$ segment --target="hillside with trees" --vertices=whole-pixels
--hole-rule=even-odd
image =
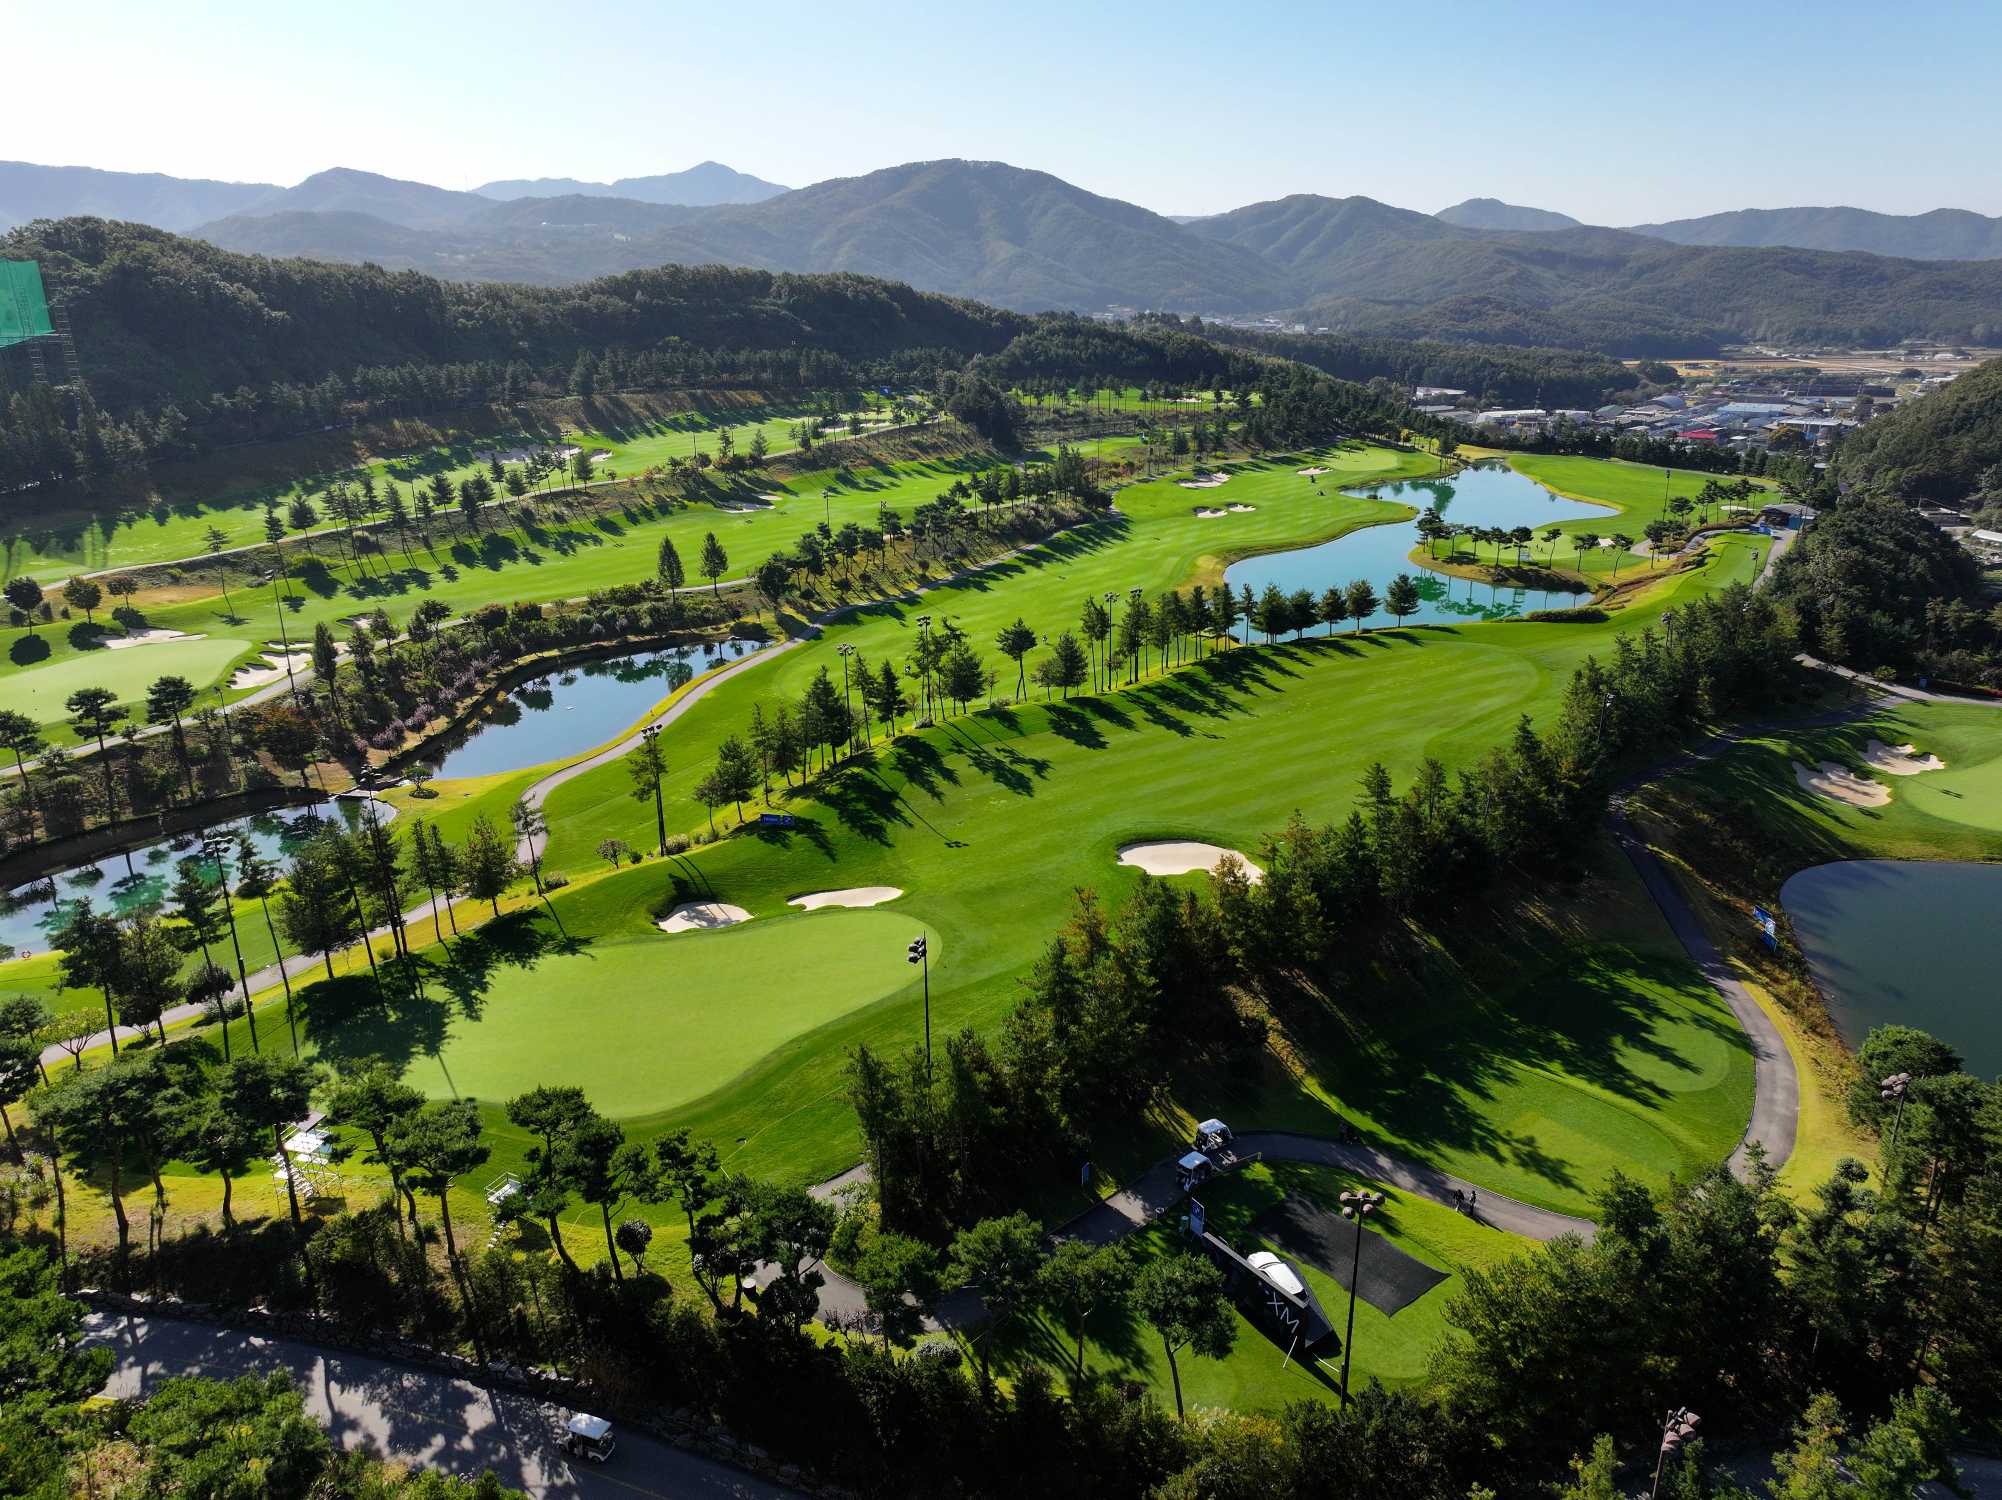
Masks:
[[[1969,371],[1944,388],[1877,417],[1846,440],[1839,451],[1838,472],[1843,484],[1878,490],[1892,495],[1957,504],[1976,494],[2002,495],[2002,360],[1994,360]]]

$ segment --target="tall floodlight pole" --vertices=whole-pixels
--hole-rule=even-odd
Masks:
[[[1887,1168],[1890,1158],[1894,1153],[1900,1130],[1907,1094],[1913,1077],[1909,1073],[1901,1072],[1885,1078],[1880,1082],[1880,1097],[1885,1103],[1895,1099],[1898,1105],[1890,1142],[1885,1154]]]
[[[1349,1376],[1351,1363],[1360,1253],[1367,1218],[1381,1207],[1385,1200],[1385,1194],[1368,1190],[1344,1191],[1340,1196],[1341,1214],[1355,1225],[1355,1232],[1346,1337],[1344,1343],[1341,1377],[1341,1398],[1345,1409],[1349,1400]]]
[[[1665,1421],[1650,1500],[1659,1495],[1666,1458],[1692,1436],[1700,1424],[1700,1417],[1685,1408],[1676,1408],[1669,1412]]]
[[[234,841],[227,835],[217,832],[204,837],[204,850],[215,863],[231,936],[243,1002],[254,1053],[260,1052],[260,1047],[247,982],[247,973],[236,929],[227,867],[222,854]]]
[[[909,943],[907,950],[907,961],[911,964],[921,966],[923,971],[924,995],[924,1026],[927,1082],[929,1082],[932,1070],[932,1050],[928,974],[928,946],[926,937],[920,935]]]

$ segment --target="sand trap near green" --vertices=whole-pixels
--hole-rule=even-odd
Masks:
[[[904,951],[918,924],[909,916],[852,909],[769,918],[722,931],[591,941],[572,953],[546,956],[523,968],[496,968],[475,1007],[448,1006],[435,1051],[408,1056],[403,1077],[433,1097],[471,1096],[494,1103],[539,1084],[575,1084],[586,1088],[595,1106],[610,1116],[626,1117],[674,1107],[718,1088],[782,1045],[917,982]],[[390,1056],[427,1028],[382,1037]],[[927,928],[936,971],[941,943]]]

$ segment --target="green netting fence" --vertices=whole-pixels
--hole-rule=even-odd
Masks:
[[[0,261],[0,350],[53,332],[48,305],[38,264],[31,261]]]

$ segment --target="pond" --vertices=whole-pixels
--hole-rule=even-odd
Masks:
[[[1370,581],[1379,595],[1398,573],[1410,573],[1417,583],[1422,603],[1406,623],[1502,619],[1532,610],[1572,607],[1584,601],[1580,594],[1563,591],[1539,591],[1456,578],[1425,569],[1410,560],[1410,552],[1421,544],[1415,519],[1370,526],[1317,546],[1247,558],[1227,568],[1226,582],[1236,590],[1248,585],[1258,594],[1270,583],[1289,593],[1304,587],[1319,595],[1329,587],[1360,578]],[[1551,524],[1595,515],[1611,520],[1615,513],[1608,508],[1563,498],[1506,466],[1478,465],[1441,480],[1403,481],[1379,487],[1368,493],[1424,511],[1428,507],[1452,524],[1511,528],[1526,525],[1539,533]],[[1381,612],[1363,621],[1364,626],[1390,625],[1391,616]],[[1540,543],[1530,549],[1532,556],[1543,556]]]
[[[469,778],[526,768],[592,748],[630,727],[671,692],[704,671],[762,650],[766,642],[736,639],[594,661],[520,683],[482,720],[436,747],[429,762],[438,778]]]
[[[120,916],[163,909],[180,860],[199,855],[204,832],[247,833],[262,857],[281,863],[320,826],[328,806],[267,811],[215,825],[211,830],[184,833],[99,859],[0,894],[0,941],[24,956],[53,948],[52,934],[61,927],[75,898],[88,895],[96,907]],[[332,804],[350,825],[362,815],[360,801],[342,797]],[[377,816],[388,817],[394,810],[383,806]],[[233,873],[234,855],[227,856]]]
[[[1962,1052],[1969,1072],[1991,1079],[2002,1073],[2002,986],[1989,940],[2002,899],[2002,863],[1859,860],[1824,864],[1796,873],[1782,887],[1781,899],[1812,974],[1846,1043],[1857,1047],[1874,1025],[1894,1022],[1922,1028]]]

